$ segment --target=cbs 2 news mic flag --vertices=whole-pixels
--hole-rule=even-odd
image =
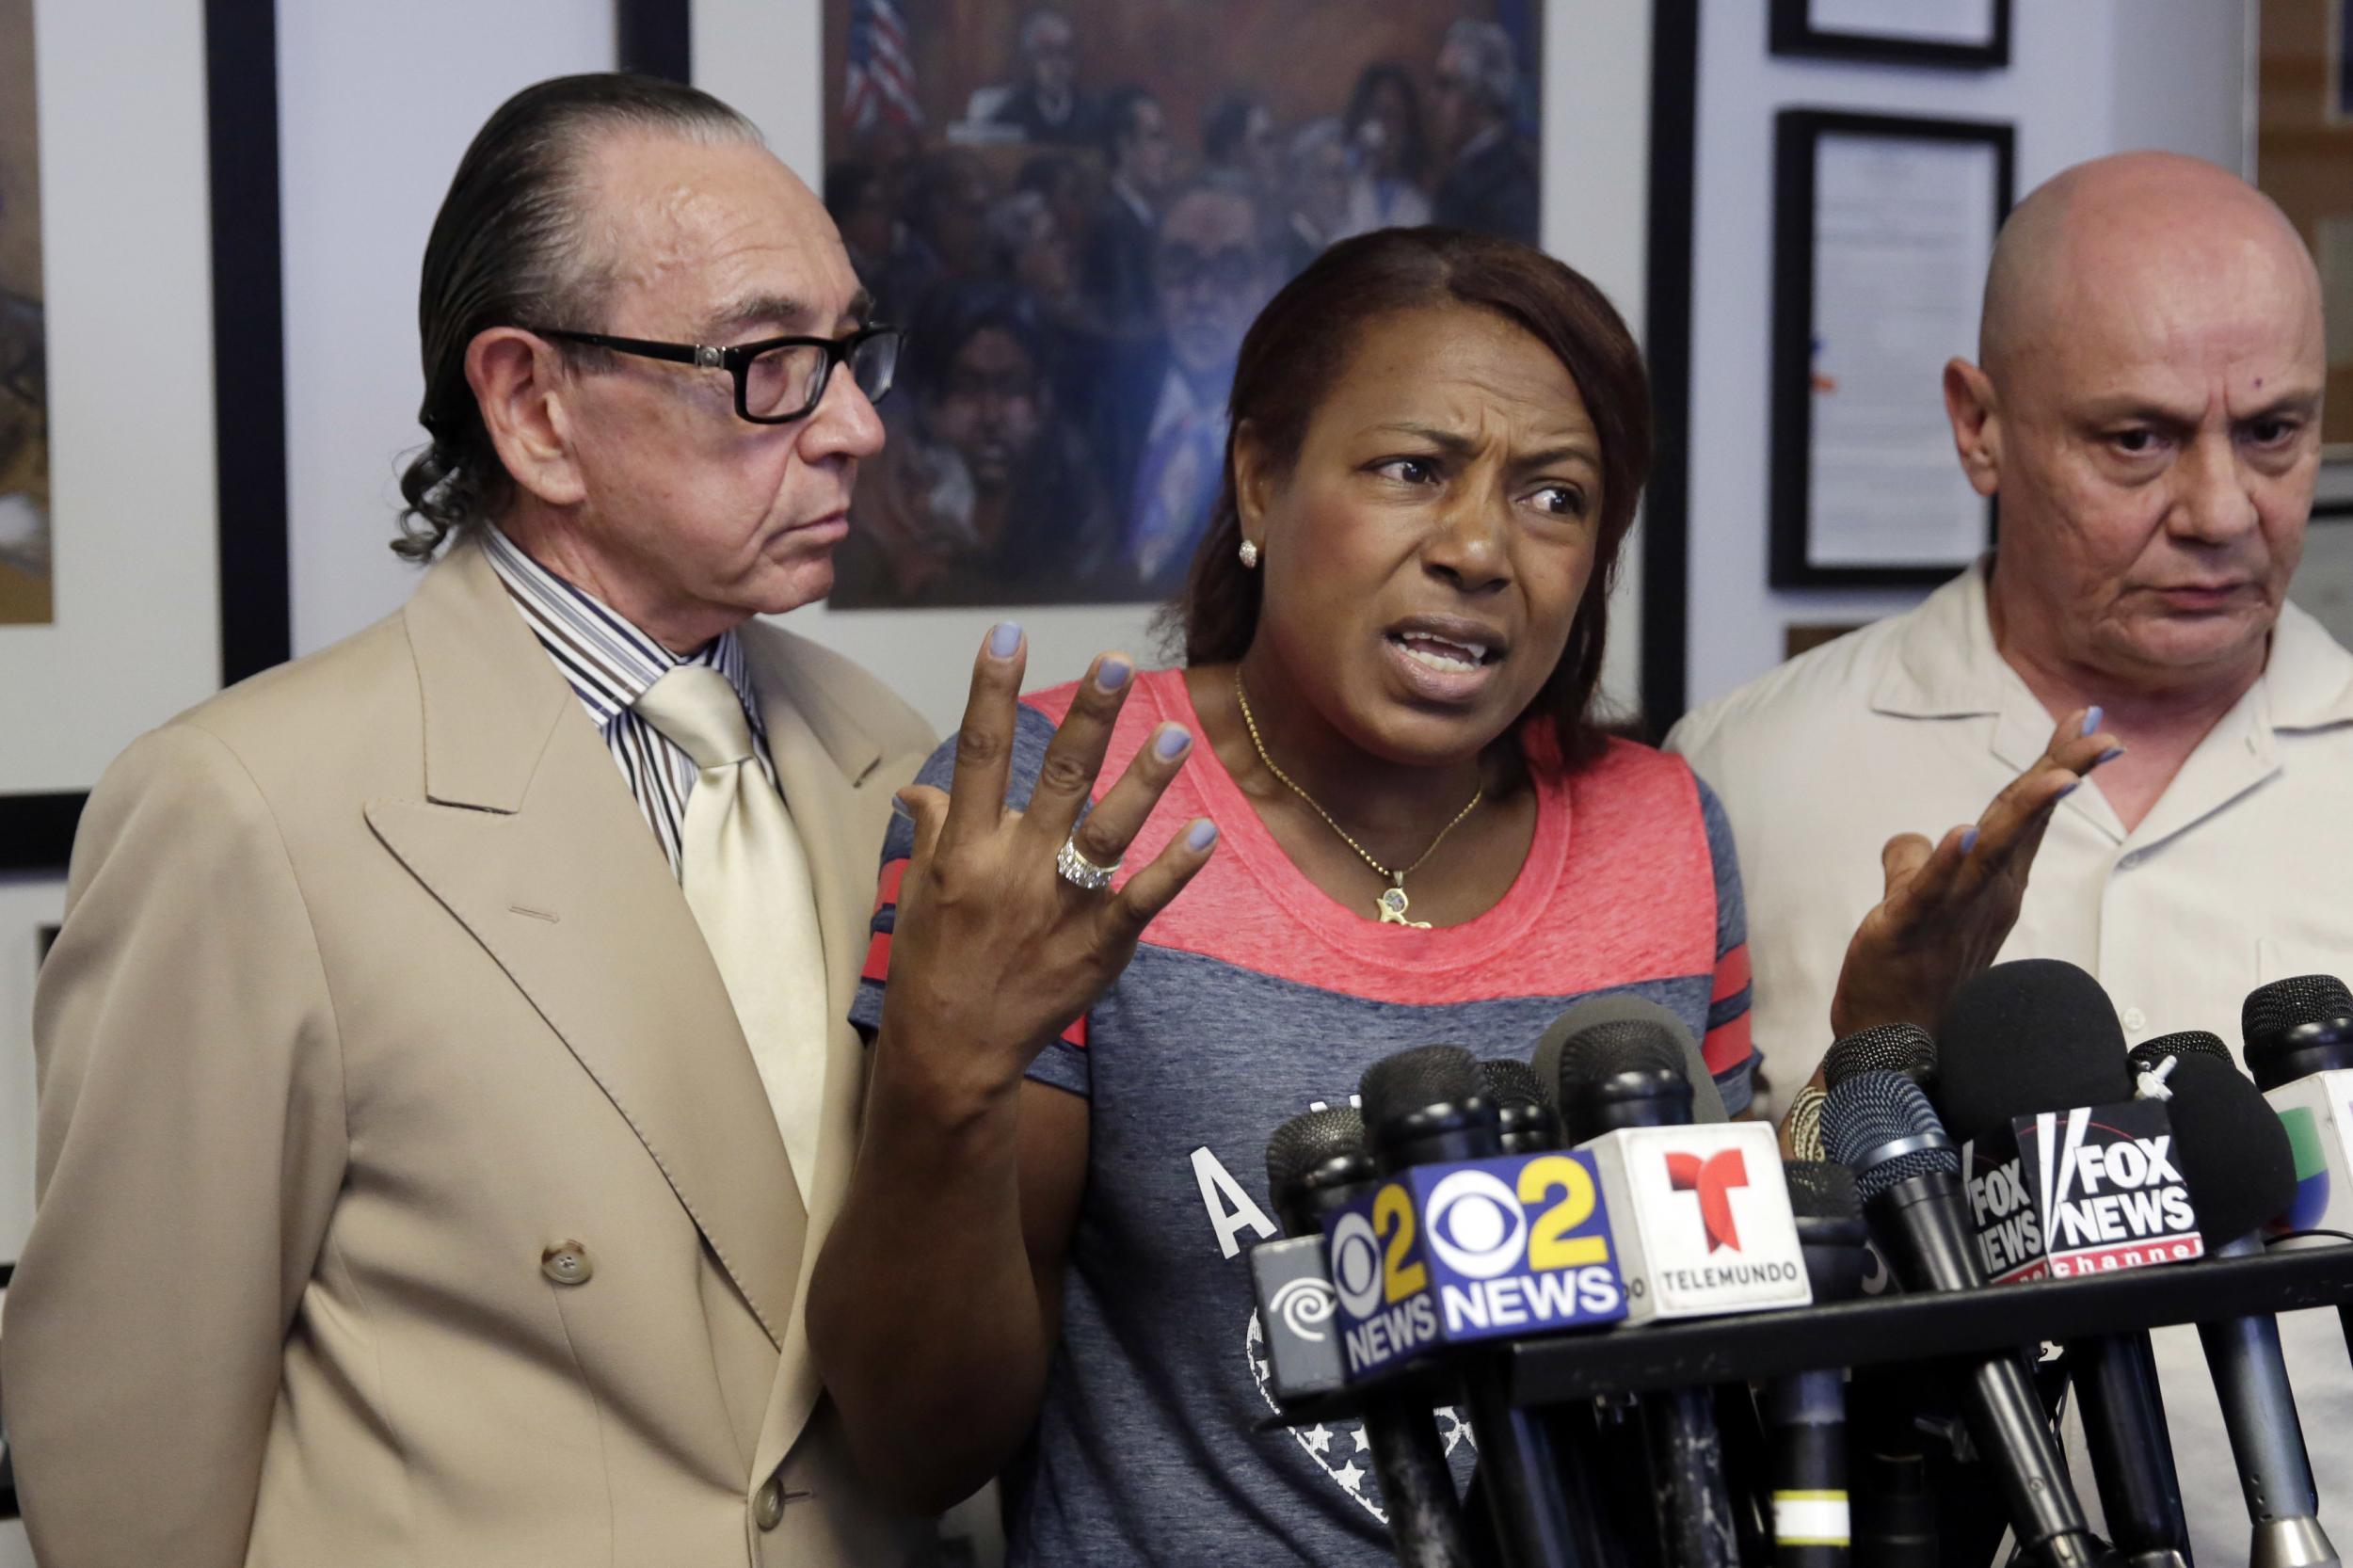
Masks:
[[[1376,1377],[1438,1347],[1645,1320],[1805,1304],[1810,1295],[1772,1130],[1760,1123],[1623,1129],[1577,1150],[1421,1165],[1403,1171],[1324,1222],[1344,1368],[1351,1383]]]
[[[1987,1276],[1993,1283],[2075,1275],[2194,1259],[2205,1252],[2185,1181],[2173,1160],[2169,1119],[2161,1101],[2147,1099],[2021,1117],[2013,1123],[2019,1153],[2011,1160],[1996,1161],[1977,1144],[1963,1144],[1962,1156],[1969,1204]]]

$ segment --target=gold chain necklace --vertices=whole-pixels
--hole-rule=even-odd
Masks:
[[[1376,898],[1380,921],[1430,930],[1432,922],[1406,919],[1410,902],[1403,887],[1405,878],[1426,862],[1451,831],[1471,814],[1483,800],[1483,782],[1475,790],[1472,797],[1415,861],[1401,869],[1391,869],[1375,858],[1319,803],[1273,761],[1257,730],[1237,664],[1234,688],[1240,709],[1257,757],[1273,776],[1308,805],[1369,867],[1392,884]]]

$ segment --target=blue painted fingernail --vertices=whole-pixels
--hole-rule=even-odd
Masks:
[[[1010,658],[1019,647],[1023,631],[1017,622],[1005,621],[994,626],[989,637],[988,648],[992,656],[1001,659]]]
[[[2069,783],[2053,797],[2055,802],[2063,800],[2077,791],[2081,787],[2082,779],[2076,778]]]
[[[1105,692],[1113,692],[1120,689],[1127,683],[1130,671],[1130,666],[1125,660],[1114,658],[1106,658],[1099,664],[1096,676],[1096,685]]]
[[[1186,835],[1186,845],[1192,851],[1197,853],[1208,849],[1217,839],[1218,831],[1214,824],[1207,819],[1198,819],[1191,825]]]
[[[2080,736],[2087,738],[2097,732],[2104,719],[2104,707],[2095,704],[2088,712],[2082,723]]]
[[[2124,755],[2125,748],[2121,745],[2110,747],[2102,753],[2095,760],[2095,766],[2111,761]]]
[[[1961,854],[1965,856],[1973,850],[1979,838],[1979,827],[1973,825],[1964,829],[1961,840]]]
[[[1170,725],[1163,728],[1155,739],[1154,749],[1159,758],[1163,760],[1173,760],[1179,755],[1190,745],[1192,738],[1188,730],[1178,725]]]

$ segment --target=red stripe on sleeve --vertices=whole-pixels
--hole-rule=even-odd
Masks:
[[[1720,956],[1716,968],[1710,1004],[1723,1001],[1737,995],[1751,984],[1751,965],[1747,945],[1743,943]]]
[[[908,859],[902,857],[886,862],[881,871],[877,896],[874,906],[876,910],[897,902],[904,880],[910,863]]]
[[[1711,1075],[1720,1076],[1746,1062],[1753,1052],[1750,1013],[1744,1010],[1738,1016],[1708,1032],[1702,1043],[1704,1060]]]
[[[864,980],[880,983],[887,981],[891,937],[889,933],[875,933],[872,938],[861,974]]]
[[[1063,1041],[1080,1048],[1084,1048],[1087,1045],[1087,1016],[1082,1014],[1076,1021],[1064,1032],[1060,1037]]]

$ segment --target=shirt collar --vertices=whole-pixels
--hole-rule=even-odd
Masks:
[[[705,664],[717,669],[735,690],[755,737],[764,730],[739,636],[732,628],[688,655],[677,655],[590,593],[546,568],[492,524],[484,530],[485,553],[524,619],[600,730],[628,710],[662,676],[680,664]]]
[[[1931,595],[1910,617],[1898,638],[1896,652],[1871,696],[1874,711],[1905,717],[1942,718],[2009,712],[2022,696],[2038,715],[2041,711],[2023,680],[1999,653],[1993,637],[1987,596],[1991,553]],[[2262,679],[2271,728],[2294,730],[2353,721],[2353,656],[2314,619],[2291,602],[2281,607]]]

